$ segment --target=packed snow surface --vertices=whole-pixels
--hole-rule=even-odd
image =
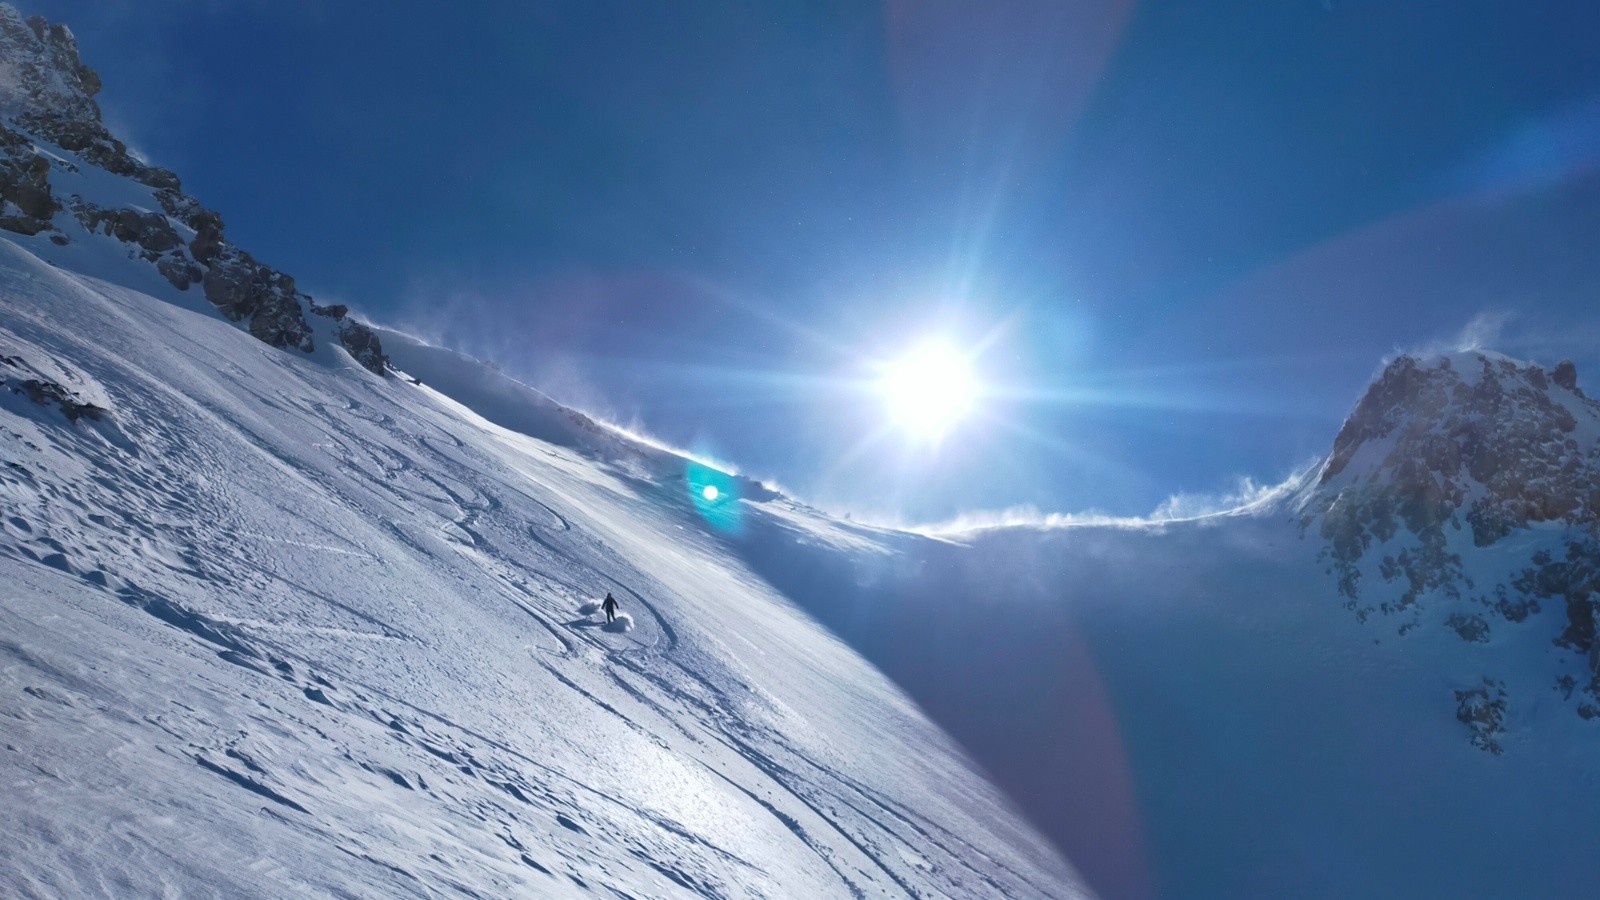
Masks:
[[[270,348],[171,290],[165,298],[48,265],[37,243],[0,241],[0,355],[25,361],[107,412],[71,422],[55,407],[0,389],[0,786],[0,896],[589,896],[672,897],[1083,896],[1075,874],[925,716],[887,679],[729,554],[682,489],[682,460],[642,451],[605,456],[503,429],[421,383],[369,374],[328,341],[311,357]],[[587,606],[610,591],[622,606],[614,626]]]

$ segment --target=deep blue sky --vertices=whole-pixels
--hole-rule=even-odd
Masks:
[[[1448,340],[1475,320],[1501,350],[1547,362],[1577,358],[1581,381],[1600,386],[1600,5],[1580,2],[1305,2],[699,3],[418,3],[21,0],[22,10],[69,23],[107,85],[101,101],[112,126],[224,216],[233,239],[319,295],[482,356],[563,398],[776,480],[825,506],[923,520],[1029,503],[1045,510],[1145,513],[1175,492],[1224,492],[1241,474],[1271,481],[1326,449],[1350,404],[1386,353]],[[991,342],[979,365],[1009,394],[933,453],[891,438],[851,453],[881,424],[877,406],[839,382],[930,330]]]

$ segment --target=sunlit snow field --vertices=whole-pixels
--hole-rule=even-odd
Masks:
[[[687,896],[1079,895],[1074,873],[895,687],[726,552],[681,490],[681,460],[616,443],[610,458],[503,430],[420,384],[371,376],[323,339],[313,359],[264,346],[214,315],[51,267],[9,241],[0,241],[0,353],[55,372],[63,384],[110,411],[102,421],[70,424],[56,411],[7,392],[0,415],[0,787],[9,799],[0,849],[0,892],[10,896],[254,895]],[[624,632],[583,609],[610,591],[633,624]],[[549,427],[587,434],[552,406]]]

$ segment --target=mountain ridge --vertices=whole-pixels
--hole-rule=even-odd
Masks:
[[[14,6],[0,2],[0,58],[7,63],[0,76],[0,190],[0,229],[65,247],[73,242],[105,237],[127,246],[128,255],[148,261],[178,293],[195,289],[228,320],[243,323],[251,335],[269,345],[309,353],[316,347],[309,315],[330,319],[332,337],[362,366],[380,377],[389,371],[378,335],[341,305],[319,306],[310,295],[298,290],[292,277],[259,261],[227,239],[222,217],[182,191],[177,174],[141,161],[104,126],[95,96],[102,89],[99,74],[83,63],[71,29],[36,16],[24,20]],[[84,174],[85,168],[127,179],[146,189],[142,197],[124,190],[108,203],[56,184]]]
[[[571,878],[632,885],[636,891],[737,894],[771,876],[745,864],[756,854],[693,802],[639,814],[606,797],[651,793],[551,747],[583,746],[588,733],[627,743],[654,762],[690,760],[690,796],[734,811],[783,853],[760,864],[841,896],[1081,890],[974,773],[989,777],[1108,896],[1570,895],[1596,877],[1581,851],[1600,837],[1586,816],[1598,777],[1590,753],[1600,715],[1597,406],[1570,363],[1552,369],[1491,353],[1412,354],[1390,360],[1354,405],[1319,469],[1250,509],[1188,520],[998,528],[935,537],[844,522],[750,481],[632,439],[474,361],[323,306],[223,237],[221,218],[184,195],[176,175],[140,162],[99,124],[97,79],[68,31],[0,5],[0,565],[26,587],[25,614],[1,608],[27,645],[1,645],[19,682],[4,712],[66,732],[111,732],[177,763],[151,768],[205,798],[205,814],[279,846],[300,847],[298,833],[226,800],[239,790],[274,814],[336,811],[342,822],[413,799],[418,785],[450,784],[505,828],[490,841],[466,827],[444,838],[453,864],[502,887]],[[311,884],[380,893],[455,878],[407,836],[333,831],[356,876],[328,863]],[[118,654],[112,634],[189,675],[140,674],[139,691],[107,683],[89,652]],[[615,590],[637,615],[636,631],[589,629],[573,606],[578,594]],[[210,712],[189,717],[152,704],[162,736],[89,712],[170,695]],[[116,776],[158,808],[177,803],[155,777],[83,759],[84,772]],[[253,721],[226,698],[250,695],[271,712],[245,734],[221,740],[206,719]],[[639,852],[620,868],[587,860],[603,832]],[[52,615],[97,636],[81,648],[52,631]],[[430,814],[454,822],[460,808],[425,786]],[[91,816],[118,810],[115,798],[78,797]],[[30,797],[49,799],[51,781],[18,774]],[[571,729],[525,722],[528,707]],[[1330,845],[1354,862],[1328,871]],[[42,827],[69,830],[70,806]],[[219,868],[203,854],[186,861],[199,871]],[[358,803],[328,787],[360,785]]]

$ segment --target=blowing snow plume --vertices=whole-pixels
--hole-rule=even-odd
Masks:
[[[925,535],[841,521],[770,491],[690,469],[690,459],[608,428],[447,352],[354,326],[348,310],[319,304],[230,242],[170,174],[138,163],[103,130],[70,35],[0,7],[1,58],[45,88],[0,119],[0,547],[0,672],[7,816],[0,820],[0,894],[321,895],[968,897],[1111,897],[1585,896],[1593,892],[1600,687],[1594,664],[1600,411],[1571,363],[1538,364],[1484,351],[1399,356],[1373,380],[1309,476],[1225,515]],[[609,590],[633,628],[612,633],[579,604]],[[707,511],[734,511],[739,528],[719,528]]]

